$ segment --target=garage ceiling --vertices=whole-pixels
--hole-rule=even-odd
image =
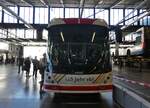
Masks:
[[[92,7],[101,8],[134,8],[140,4],[141,2],[146,1],[146,2],[142,8],[150,8],[150,0],[0,0],[0,2],[4,3],[6,5],[12,6],[16,5],[23,6],[42,6],[59,7],[82,7],[80,6],[84,5],[84,7],[89,7],[87,8],[91,7],[94,8]]]

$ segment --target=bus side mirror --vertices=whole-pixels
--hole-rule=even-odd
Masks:
[[[121,29],[117,27],[118,28],[115,28],[116,41],[116,42],[121,43],[122,43],[122,30]]]

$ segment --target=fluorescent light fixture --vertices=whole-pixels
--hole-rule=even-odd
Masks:
[[[44,0],[40,0],[40,2],[46,6],[47,8],[48,6]]]
[[[62,32],[60,32],[61,37],[63,42],[64,42],[64,37]]]
[[[25,23],[23,24],[28,28],[34,29],[33,26],[29,25],[31,24]]]
[[[60,2],[62,5],[62,7],[66,7],[64,5],[64,1],[62,0],[60,0]]]
[[[43,0],[39,0],[45,5],[46,5],[45,1]]]
[[[103,2],[103,0],[101,0],[97,3],[100,4],[104,3]]]
[[[95,33],[96,34],[94,31],[91,42],[93,42],[95,37]]]

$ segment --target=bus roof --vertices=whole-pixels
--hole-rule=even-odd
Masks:
[[[108,27],[108,26],[105,20],[103,19],[95,19],[81,18],[82,19],[78,18],[54,18],[54,20],[53,18],[48,26],[48,28],[54,25],[69,24],[90,24],[97,25],[101,26]]]

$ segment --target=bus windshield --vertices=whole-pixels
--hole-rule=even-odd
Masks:
[[[53,72],[59,73],[72,74],[94,73],[107,72],[111,67],[109,58],[110,54],[109,52],[108,35],[108,28],[96,25],[70,25],[64,24],[66,25],[59,25],[51,26],[49,29],[49,45],[50,55],[49,53],[52,62],[53,68]]]

